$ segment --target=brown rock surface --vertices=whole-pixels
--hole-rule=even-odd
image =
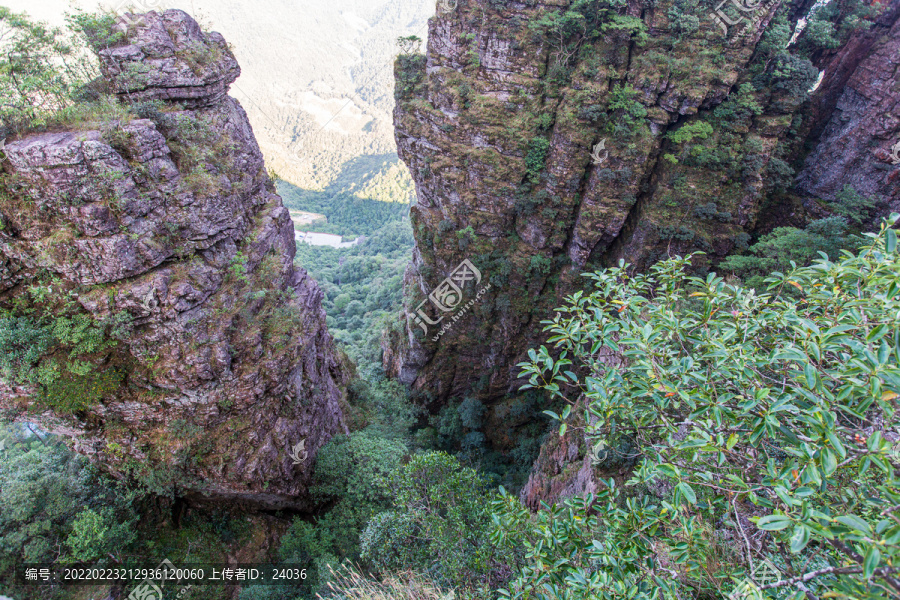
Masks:
[[[103,75],[111,83],[117,95],[131,102],[155,99],[177,101],[188,109],[215,105],[226,97],[229,87],[240,76],[240,68],[223,37],[217,32],[203,32],[197,22],[183,11],[168,10],[161,13],[152,12],[142,15],[126,14],[127,18],[120,21],[116,29],[126,34],[126,43],[100,51]]]
[[[882,213],[900,211],[900,160],[890,158],[893,147],[900,156],[900,19],[900,2],[893,2],[871,29],[856,36],[824,64],[825,75],[813,101],[813,140],[816,148],[807,156],[803,169],[798,176],[798,188],[810,196],[832,201],[845,185],[851,185],[858,193],[878,200]]]
[[[768,170],[780,168],[779,146],[804,95],[793,90],[815,74],[800,61],[790,80],[774,75],[776,59],[766,55],[780,42],[760,41],[779,4],[752,13],[743,36],[730,30],[727,38],[709,14],[697,12],[695,27],[675,24],[676,7],[674,1],[645,2],[634,0],[601,18],[596,36],[584,41],[579,51],[561,68],[553,38],[535,36],[531,23],[568,5],[562,2],[508,3],[474,0],[432,18],[425,57],[400,57],[396,67],[396,135],[400,156],[408,164],[417,188],[417,202],[411,212],[416,238],[414,261],[407,273],[406,328],[386,339],[385,365],[389,372],[440,404],[473,392],[491,401],[518,389],[517,366],[527,349],[542,340],[541,324],[567,295],[585,286],[580,274],[624,259],[642,268],[665,255],[704,250],[711,261],[728,253],[755,225],[769,181]],[[424,318],[416,312],[421,302],[465,259],[471,260],[493,287],[436,342],[435,331],[455,315],[425,303]],[[707,141],[675,142],[670,136],[685,126],[712,126]],[[713,114],[728,99],[730,108],[746,101],[759,107],[730,118]],[[760,70],[771,80],[761,91],[739,92]],[[466,301],[476,293],[470,283],[462,293]],[[424,331],[421,322],[445,320]],[[712,201],[712,211],[697,212]],[[605,27],[611,21],[628,26]]]
[[[105,72],[114,77],[126,56],[133,65],[145,65],[150,82],[144,89],[123,91],[121,98],[185,100],[191,110],[170,104],[152,118],[106,123],[95,129],[31,135],[7,144],[0,238],[0,305],[14,312],[24,307],[45,324],[84,314],[109,337],[108,343],[78,357],[98,373],[115,374],[115,390],[82,390],[70,358],[58,352],[42,361],[55,360],[63,383],[72,383],[63,397],[48,395],[48,385],[3,386],[0,405],[75,439],[76,448],[118,475],[132,471],[160,488],[198,497],[229,498],[271,508],[307,506],[306,490],[317,450],[334,434],[346,430],[340,405],[349,376],[326,328],[320,290],[304,271],[294,267],[295,242],[292,222],[269,178],[246,115],[238,103],[225,95],[238,70],[218,34],[201,34],[198,25],[180,10],[146,15],[147,26],[129,30],[129,44],[103,55]],[[199,54],[212,49],[223,59],[187,73],[178,58],[188,51]],[[289,456],[292,448],[305,440],[299,465]],[[61,409],[75,394],[85,401],[74,410]]]

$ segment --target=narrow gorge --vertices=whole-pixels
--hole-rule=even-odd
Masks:
[[[851,38],[847,48],[868,37],[868,45],[822,59],[825,84],[809,99],[817,72],[811,62],[783,50],[793,24],[775,2],[726,37],[702,4],[688,10],[681,2],[613,3],[602,17],[591,21],[570,7],[576,27],[550,17],[558,3],[461,2],[458,10],[432,19],[427,55],[402,55],[397,63],[397,141],[416,183],[418,201],[412,211],[416,237],[415,263],[407,273],[406,326],[389,340],[385,365],[401,380],[442,400],[475,392],[486,398],[498,398],[517,388],[515,365],[539,336],[540,324],[567,295],[584,287],[580,273],[626,260],[640,270],[661,257],[703,250],[698,269],[743,248],[766,215],[795,201],[794,171],[807,133],[815,147],[800,174],[799,189],[831,201],[845,182],[877,197],[882,212],[897,208],[897,176],[887,154],[900,129],[887,90],[897,85],[896,62],[898,4],[883,13],[875,29]],[[446,339],[429,341],[440,325],[425,331],[416,321],[421,302],[465,259],[470,259],[493,287]],[[853,106],[857,149],[835,149],[832,130],[851,117],[841,108],[852,96],[869,99]],[[851,165],[864,160],[873,166],[851,178],[843,177],[835,165]],[[427,301],[423,308],[432,323],[443,315]],[[577,39],[575,52],[560,45]],[[835,70],[843,69],[843,79],[832,81]],[[803,36],[789,48],[803,47]],[[804,113],[816,107],[813,121]]]

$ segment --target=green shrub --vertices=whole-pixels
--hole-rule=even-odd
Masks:
[[[137,536],[134,530],[135,521],[120,521],[114,511],[108,507],[97,511],[87,507],[78,514],[72,524],[72,532],[66,540],[66,544],[71,550],[72,558],[77,561],[88,562],[104,557],[134,542]]]
[[[395,89],[394,93],[396,101],[408,100],[414,96],[418,87],[424,81],[425,75],[426,58],[424,54],[417,53],[417,46],[408,48],[416,51],[413,53],[402,53],[398,55],[395,64]]]
[[[40,403],[53,409],[57,414],[70,414],[84,410],[98,403],[102,398],[107,397],[115,392],[122,386],[124,379],[124,374],[120,369],[114,367],[81,374],[73,373],[69,370],[61,372],[47,383],[38,399]]]
[[[829,217],[810,222],[804,230],[792,227],[779,227],[761,238],[742,255],[731,255],[720,263],[720,269],[734,274],[745,280],[748,286],[759,288],[763,286],[765,276],[770,272],[789,268],[792,263],[799,265],[807,265],[822,252],[831,257],[837,257],[840,251],[856,244],[860,239],[849,234],[847,221],[842,217]]]
[[[699,11],[698,4],[698,0],[676,0],[668,10],[667,14],[673,31],[680,37],[687,37],[693,35],[699,28],[700,20],[697,15]]]
[[[744,83],[739,86],[737,91],[731,94],[718,106],[713,111],[713,115],[721,125],[729,129],[736,129],[748,126],[752,117],[762,113],[762,106],[757,102],[753,83]]]
[[[37,323],[34,319],[6,314],[0,317],[0,373],[5,379],[19,383],[34,382],[36,378],[35,368],[40,359],[44,357],[48,350],[55,342],[55,338],[49,329]]]
[[[723,223],[728,222],[732,219],[732,214],[727,211],[719,211],[715,202],[710,202],[699,206],[694,209],[694,215],[697,219],[704,220],[715,220]]]
[[[840,192],[836,193],[834,202],[829,203],[829,207],[838,215],[844,218],[852,225],[858,227],[868,224],[871,219],[876,206],[875,200],[861,195],[850,185],[845,185]]]
[[[676,144],[689,143],[695,139],[706,139],[713,133],[713,129],[711,125],[704,121],[695,121],[685,125],[674,131],[667,133],[666,137]]]
[[[543,137],[538,136],[533,138],[529,143],[525,159],[525,164],[528,180],[532,185],[536,185],[539,181],[541,172],[543,171],[550,146],[549,140]]]
[[[361,538],[361,555],[379,572],[386,573],[401,570],[427,571],[442,585],[466,589],[481,589],[486,592],[500,582],[499,575],[493,570],[501,556],[488,540],[489,526],[491,520],[489,508],[490,496],[482,479],[475,470],[461,466],[456,459],[442,452],[429,452],[415,457],[392,478],[393,505],[391,510],[381,513],[368,524]]]
[[[811,266],[771,275],[767,294],[728,284],[712,273],[705,280],[685,274],[691,259],[674,258],[634,277],[627,265],[588,275],[595,285],[593,293],[576,293],[548,325],[556,349],[531,350],[522,375],[563,401],[584,396],[587,404],[587,440],[596,447],[615,436],[628,436],[640,451],[639,463],[624,487],[609,479],[595,496],[573,500],[532,517],[510,497],[498,501],[498,538],[526,547],[528,564],[506,594],[522,598],[597,598],[724,597],[741,585],[763,560],[780,572],[788,598],[823,597],[885,598],[892,593],[900,551],[900,485],[895,468],[897,453],[886,435],[900,427],[897,400],[900,396],[900,267],[895,214],[863,250],[834,262],[822,258]],[[771,598],[780,590],[768,583],[759,592]],[[572,406],[557,417],[564,431]],[[612,351],[622,362],[603,360]]]
[[[637,99],[641,92],[635,90],[628,82],[623,86],[615,84],[610,94],[609,101],[607,109],[613,117],[623,118],[625,125],[632,126],[636,124],[647,116],[647,109]]]
[[[289,562],[309,562],[310,583],[317,587],[325,583],[323,567],[328,564],[335,564],[344,559],[358,559],[360,534],[372,517],[390,506],[392,495],[389,479],[398,469],[407,451],[401,442],[377,437],[369,432],[355,432],[349,435],[336,436],[320,450],[317,459],[311,493],[318,502],[331,504],[330,510],[313,522],[295,519],[282,541],[280,552],[282,560]]]
[[[532,275],[546,276],[552,271],[552,260],[546,256],[536,255],[531,257],[529,265],[530,269]]]
[[[0,312],[0,375],[13,382],[39,385],[38,401],[62,414],[70,414],[85,409],[119,389],[124,378],[123,369],[113,366],[96,367],[93,360],[83,360],[88,357],[117,345],[106,332],[107,325],[95,322],[89,315],[58,316],[43,323],[31,317],[19,316],[6,312]],[[35,285],[36,291],[44,288]]]
[[[786,102],[789,108],[806,100],[814,83],[820,73],[810,61],[784,52],[775,59],[769,83],[774,89],[783,91],[787,95]]]
[[[469,429],[478,430],[482,429],[484,413],[486,409],[482,402],[475,398],[470,397],[463,400],[457,408],[460,416],[460,420],[463,426]]]
[[[2,138],[12,134],[22,134],[32,128],[44,126],[53,114],[74,104],[76,93],[96,75],[96,67],[87,60],[82,48],[66,37],[63,30],[32,21],[27,15],[16,13],[5,7],[0,7],[0,23],[5,31],[0,44],[0,121],[3,131]]]
[[[11,594],[15,597],[28,597],[26,590],[34,592],[34,588],[17,590],[13,568],[22,561],[37,563],[67,562],[97,558],[109,554],[120,557],[134,539],[134,526],[137,516],[132,506],[135,496],[119,484],[101,475],[90,466],[86,458],[73,454],[56,438],[45,433],[40,438],[21,425],[2,425],[0,429],[0,548],[0,593]]]

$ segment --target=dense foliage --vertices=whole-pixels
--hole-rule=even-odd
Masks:
[[[80,59],[77,49],[60,29],[34,22],[25,15],[15,13],[5,7],[0,8],[0,115],[4,137],[43,123],[53,115],[71,107],[78,89],[90,80],[91,73],[87,63]]]
[[[393,506],[370,521],[361,538],[362,556],[378,571],[386,574],[409,569],[426,572],[443,586],[475,591],[487,596],[503,576],[501,566],[504,562],[500,548],[489,543],[488,534],[490,519],[490,494],[483,480],[475,470],[463,466],[452,456],[439,452],[427,452],[416,456],[392,477]]]
[[[519,598],[649,598],[727,595],[764,561],[781,572],[781,581],[758,586],[766,598],[785,590],[793,598],[840,593],[853,598],[879,598],[900,592],[896,563],[900,550],[896,439],[900,385],[900,262],[894,216],[863,250],[834,262],[823,258],[809,266],[771,275],[767,294],[728,284],[712,273],[705,280],[685,274],[690,259],[677,258],[655,265],[648,274],[632,275],[626,265],[590,275],[597,290],[573,295],[548,327],[555,352],[541,346],[523,366],[530,383],[566,400],[570,406],[557,418],[564,432],[574,412],[583,407],[587,436],[599,461],[607,449],[626,444],[638,448],[638,465],[624,486],[610,480],[597,496],[574,500],[532,519],[507,498],[500,505],[504,528],[513,536],[534,522],[525,538],[529,561],[509,593]]]
[[[280,557],[287,562],[297,564],[309,564],[310,583],[315,590],[327,582],[329,567],[335,567],[345,560],[359,560],[359,536],[374,515],[389,506],[391,494],[387,478],[399,468],[407,450],[402,442],[387,440],[363,431],[335,438],[320,451],[316,467],[316,483],[312,491],[319,501],[332,502],[330,510],[313,523],[296,518],[281,542]]]
[[[396,216],[355,247],[342,249],[298,244],[296,262],[310,273],[324,291],[323,305],[326,311],[329,330],[365,374],[372,370],[380,371],[380,339],[387,322],[395,319],[402,304],[403,292],[403,273],[411,257],[413,239],[408,219]]]
[[[286,182],[278,180],[276,186],[287,208],[321,214],[327,218],[327,223],[317,223],[309,230],[351,237],[369,236],[390,222],[398,221],[408,213],[408,191],[403,181],[379,182],[378,192],[388,195],[389,201],[360,196],[347,190],[338,188],[337,184],[322,191],[303,190]]]
[[[720,272],[734,274],[742,278],[748,286],[762,289],[765,285],[764,281],[770,272],[790,269],[792,263],[799,265],[809,265],[821,252],[833,258],[839,256],[841,250],[858,247],[864,241],[858,234],[871,223],[875,205],[874,201],[861,195],[851,186],[847,185],[836,196],[834,201],[823,206],[833,215],[809,221],[803,229],[787,226],[778,227],[761,237],[741,253],[729,256],[719,264]]]
[[[0,6],[0,135],[4,138],[63,125],[76,127],[83,124],[121,118],[129,111],[114,101],[98,78],[99,69],[92,53],[119,43],[123,35],[112,32],[113,14],[92,14],[79,11],[67,15],[67,29],[52,27]]]
[[[20,592],[15,585],[14,567],[20,561],[39,563],[92,561],[110,556],[119,556],[136,538],[134,530],[137,514],[133,506],[135,495],[91,468],[84,457],[74,455],[56,439],[33,433],[29,426],[17,425],[0,428],[0,546],[0,593],[13,594]],[[42,590],[46,597],[50,597],[49,590]]]

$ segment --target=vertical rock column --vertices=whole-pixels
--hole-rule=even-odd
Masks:
[[[326,328],[321,291],[303,270],[294,267],[295,244],[292,222],[271,182],[245,112],[226,92],[241,71],[221,35],[204,32],[184,11],[170,10],[131,17],[132,26],[118,25],[125,39],[100,53],[103,73],[113,93],[137,115],[76,130],[31,135],[8,143],[0,209],[0,304],[17,322],[37,325],[47,351],[19,370],[43,375],[11,378],[3,384],[0,405],[23,419],[40,420],[47,428],[73,437],[77,448],[116,474],[130,473],[161,491],[214,500],[233,499],[268,508],[308,507],[307,489],[316,453],[333,435],[346,430],[341,409],[349,373]],[[97,344],[74,347],[69,330],[77,324],[96,334]]]

